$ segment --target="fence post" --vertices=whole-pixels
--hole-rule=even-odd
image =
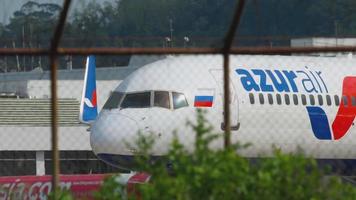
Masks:
[[[52,135],[51,139],[52,143],[52,160],[53,166],[52,182],[52,186],[53,198],[54,200],[58,199],[58,192],[57,190],[59,186],[59,178],[60,168],[59,163],[58,140],[58,115],[57,110],[58,112],[57,91],[57,76],[58,54],[58,48],[61,37],[63,32],[64,26],[68,12],[69,7],[71,0],[65,0],[63,6],[58,23],[51,41],[50,52],[49,56],[50,60],[50,65],[51,71],[50,75],[51,81],[51,116],[52,114],[51,123],[51,129]]]
[[[240,21],[245,3],[245,1],[243,0],[239,0],[233,17],[232,22],[225,38],[223,50],[223,65],[224,93],[224,124],[225,128],[224,141],[224,146],[225,148],[229,148],[231,143],[231,129],[230,108],[230,85],[229,80],[230,82],[229,73],[229,58],[232,45],[236,31],[240,22]]]

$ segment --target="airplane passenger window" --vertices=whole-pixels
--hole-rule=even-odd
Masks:
[[[167,108],[170,109],[170,105],[169,92],[161,91],[155,91],[154,94],[154,106],[159,107]]]
[[[342,99],[344,106],[348,106],[348,100],[347,96],[342,96]]]
[[[273,104],[273,99],[272,94],[268,94],[268,98],[269,104],[273,105],[271,104]]]
[[[354,96],[352,96],[351,98],[352,104],[352,106],[356,106],[356,97]]]
[[[109,98],[104,105],[103,109],[109,109],[107,110],[118,108],[121,101],[124,95],[124,93],[118,92],[113,92]]]
[[[326,95],[326,102],[329,107],[331,104],[331,99],[330,95]]]
[[[251,104],[254,104],[255,102],[254,96],[253,93],[249,93],[249,99]]]
[[[172,92],[173,100],[173,105],[174,109],[178,109],[183,107],[187,107],[188,105],[186,98],[185,98],[184,94],[175,92]]]
[[[334,97],[336,107],[337,105],[338,107],[340,103],[339,98],[336,94]]]
[[[302,94],[301,96],[302,104],[305,105],[307,104],[306,95]]]
[[[150,103],[151,92],[139,92],[141,93],[136,93],[126,94],[126,95],[120,107],[121,108],[143,108],[150,107],[151,104]]]
[[[288,94],[285,94],[285,101],[286,105],[289,105],[290,103],[290,99]]]
[[[313,95],[309,95],[310,103],[311,105],[315,105],[315,99]]]
[[[320,106],[324,105],[323,104],[323,100],[322,95],[318,95],[318,101]]]
[[[260,104],[264,104],[264,98],[262,92],[261,94],[260,92],[259,97]]]
[[[280,106],[282,102],[281,99],[281,95],[280,94],[276,94],[276,98],[278,106],[279,104]]]
[[[297,94],[293,94],[293,97],[294,105],[298,105],[298,98]]]

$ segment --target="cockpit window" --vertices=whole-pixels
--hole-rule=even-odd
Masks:
[[[110,109],[108,110],[118,108],[121,101],[124,95],[123,93],[119,92],[113,92],[109,98],[106,102],[103,108],[104,109]]]
[[[136,93],[126,94],[126,95],[120,107],[121,108],[143,108],[150,107],[150,104],[151,92],[139,92],[141,93]]]
[[[155,91],[154,94],[154,106],[158,107],[162,107],[165,108],[170,109],[170,103],[169,96],[169,92],[161,91]]]
[[[184,95],[185,94],[174,92],[172,92],[173,100],[173,105],[174,109],[177,109],[188,106],[187,100],[186,99]]]

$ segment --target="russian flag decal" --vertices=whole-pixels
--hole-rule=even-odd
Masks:
[[[194,105],[194,107],[212,107],[213,103],[213,96],[195,96]]]

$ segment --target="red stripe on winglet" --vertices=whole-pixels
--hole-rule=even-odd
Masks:
[[[92,104],[95,108],[97,105],[97,100],[96,89],[95,89],[92,94],[92,98],[91,102],[92,100]]]

